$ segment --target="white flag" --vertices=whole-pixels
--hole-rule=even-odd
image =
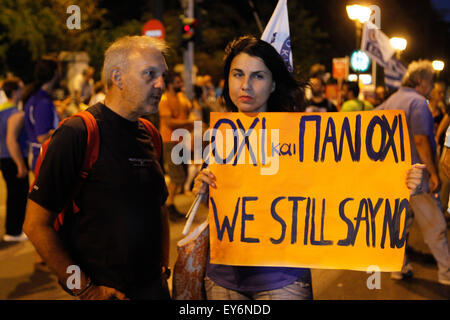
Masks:
[[[392,57],[388,62],[386,67],[384,69],[385,81],[385,85],[388,87],[392,88],[397,89],[401,86],[401,82],[403,77],[407,70],[407,68],[398,60],[394,57]]]
[[[277,5],[261,37],[261,39],[269,43],[276,49],[283,59],[289,71],[293,73],[293,61],[290,40],[289,24],[288,15],[287,4],[287,0],[279,0]]]
[[[380,65],[385,68],[388,62],[392,56],[395,52],[395,49],[391,46],[389,38],[379,29],[375,25],[370,22],[366,22],[364,26],[361,46],[361,50],[365,52]]]

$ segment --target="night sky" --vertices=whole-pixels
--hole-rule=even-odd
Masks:
[[[442,12],[444,17],[447,22],[450,22],[450,1],[448,0],[433,0],[431,1],[435,8]]]

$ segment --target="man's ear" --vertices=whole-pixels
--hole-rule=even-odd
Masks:
[[[120,69],[113,69],[111,72],[111,79],[112,83],[118,87],[120,89],[124,88],[123,87],[122,79],[122,75]]]

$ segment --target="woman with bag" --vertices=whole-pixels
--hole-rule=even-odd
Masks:
[[[304,92],[305,84],[299,84],[285,66],[284,61],[274,48],[266,42],[251,36],[244,36],[228,44],[226,51],[224,74],[225,81],[223,95],[228,111],[249,113],[268,112],[300,112],[305,102]],[[301,300],[313,298],[310,269],[281,267],[259,267],[235,266],[211,264],[208,256],[206,268],[205,286],[207,298],[211,300]],[[206,168],[201,171],[194,181],[194,194],[207,194],[209,186],[216,188],[214,174]],[[421,166],[417,166],[408,173],[407,184],[410,189],[414,189],[420,181],[422,172]]]

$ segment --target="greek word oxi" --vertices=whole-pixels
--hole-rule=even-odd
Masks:
[[[279,135],[279,129],[270,129],[271,152],[268,154],[268,130],[265,129],[265,118],[262,119],[262,128],[255,131],[255,126],[260,121],[257,117],[253,123],[247,131],[238,118],[237,122],[239,129],[231,120],[225,119],[220,120],[213,129],[209,129],[202,133],[202,121],[194,121],[193,153],[191,151],[191,133],[185,129],[177,129],[172,133],[171,140],[180,142],[172,149],[171,156],[172,161],[176,164],[201,164],[204,162],[209,165],[213,163],[238,165],[246,163],[246,153],[248,149],[250,163],[257,167],[258,163],[262,165],[260,171],[262,175],[273,175],[278,172],[279,164],[279,156],[284,152],[280,152]],[[225,137],[218,128],[224,123],[231,123],[231,128],[225,130]],[[226,157],[223,153],[223,147],[230,150]],[[212,142],[206,146],[203,150],[203,142]],[[193,154],[193,159],[189,156]]]

